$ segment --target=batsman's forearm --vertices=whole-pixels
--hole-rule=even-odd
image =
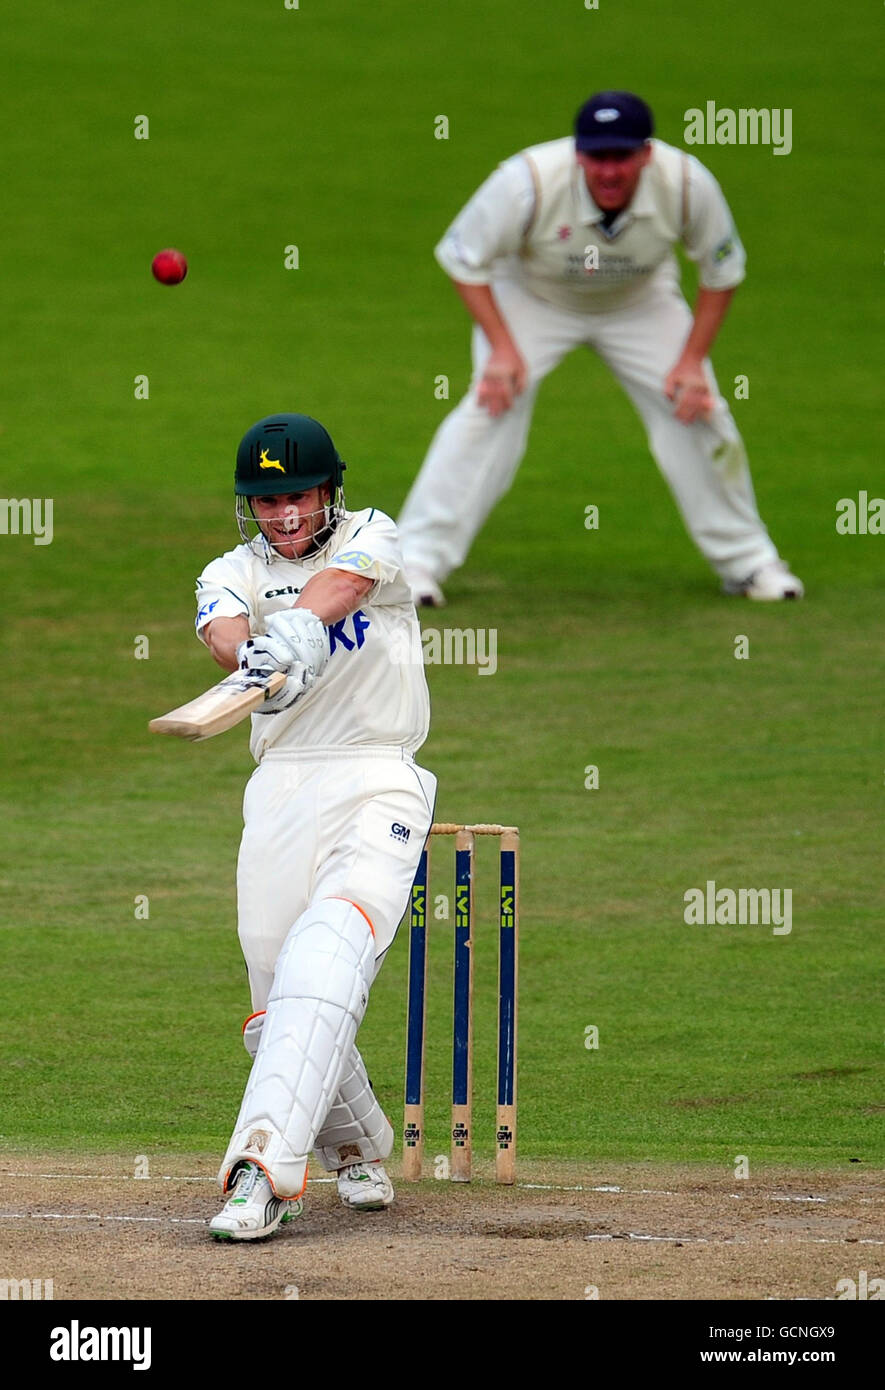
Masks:
[[[453,280],[454,287],[474,320],[482,330],[493,350],[507,348],[517,351],[516,346],[506,322],[501,314],[491,288],[488,284],[478,285]]]
[[[373,587],[374,581],[355,573],[330,567],[313,576],[307,583],[293,606],[308,608],[325,625],[337,623],[357,609],[368,591]]]
[[[682,353],[682,359],[700,362],[709,355],[725,317],[734,294],[734,289],[724,290],[711,290],[703,287],[699,289],[694,312],[694,322]]]
[[[208,623],[202,631],[202,637],[215,661],[226,671],[233,672],[239,668],[236,653],[238,645],[249,637],[249,621],[244,615],[233,618],[218,618]]]

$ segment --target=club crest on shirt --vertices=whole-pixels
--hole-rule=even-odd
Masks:
[[[364,571],[370,568],[373,563],[372,557],[365,553],[357,550],[351,550],[342,552],[334,557],[334,563],[336,567],[346,565],[360,571]]]

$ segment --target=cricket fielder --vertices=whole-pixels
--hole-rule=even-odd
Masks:
[[[197,582],[197,633],[226,671],[286,672],[286,684],[252,716],[251,751],[258,765],[247,786],[237,876],[239,935],[251,988],[252,1012],[244,1027],[244,1043],[255,1060],[218,1180],[229,1201],[209,1225],[215,1238],[238,1240],[262,1239],[300,1209],[310,1153],[335,1174],[343,1204],[364,1211],[390,1205],[394,1191],[382,1164],[392,1149],[393,1131],[375,1098],[355,1042],[371,987],[404,912],[421,851],[431,825],[437,779],[414,761],[428,731],[429,701],[423,666],[394,654],[420,648],[420,635],[392,519],[374,509],[347,512],[342,487],[343,463],[323,425],[305,415],[285,414],[263,419],[248,431],[238,449],[235,477],[238,524],[243,543],[208,565]]]
[[[803,585],[780,559],[757,510],[744,447],[725,400],[719,392],[708,357],[736,288],[745,276],[745,254],[719,185],[698,159],[652,137],[653,115],[640,97],[610,90],[593,96],[577,114],[574,136],[534,146],[503,162],[466,205],[435,250],[474,321],[472,391],[440,425],[398,521],[404,557],[415,601],[438,607],[444,600],[440,584],[461,563],[493,506],[509,489],[526,446],[533,405],[540,381],[576,346],[590,347],[602,357],[631,399],[645,426],[650,448],[697,546],[720,577],[724,591],[766,601],[802,597]],[[673,245],[678,242],[699,266],[699,291],[694,315],[682,295]],[[592,409],[586,409],[588,450],[601,447],[592,432]]]

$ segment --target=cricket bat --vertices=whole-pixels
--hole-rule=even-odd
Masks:
[[[286,680],[286,673],[277,671],[266,677],[249,676],[240,671],[236,671],[193,700],[149,722],[149,730],[195,741],[207,739],[234,727],[260,706],[265,700],[278,692]]]

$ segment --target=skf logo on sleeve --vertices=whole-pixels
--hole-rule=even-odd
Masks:
[[[212,612],[220,600],[217,599],[209,603],[203,605],[199,608],[196,620],[196,624],[199,626],[202,620]]]
[[[365,553],[357,550],[349,550],[336,555],[333,562],[335,567],[340,567],[346,565],[360,571],[364,571],[372,567],[373,561],[372,557]]]
[[[714,259],[717,263],[723,261],[733,252],[735,245],[733,237],[729,236],[716,247],[714,253]]]
[[[269,460],[267,448],[260,451],[259,465],[260,469],[276,469],[282,473],[286,473],[284,468],[279,460]]]
[[[402,843],[407,843],[410,837],[410,829],[400,823],[395,823],[391,824],[390,836]]]

